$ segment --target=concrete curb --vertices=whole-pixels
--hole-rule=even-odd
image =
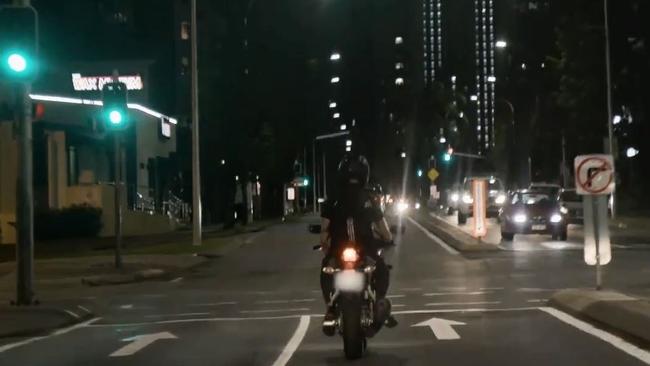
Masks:
[[[32,307],[4,307],[0,308],[1,318],[7,318],[7,321],[3,321],[2,327],[0,327],[0,338],[28,337],[37,336],[49,333],[61,328],[65,328],[92,318],[94,314],[88,311],[78,313],[73,313],[65,309],[60,308],[31,306]],[[18,321],[20,324],[11,325],[12,320],[14,322]]]
[[[419,213],[413,217],[417,222],[445,242],[457,250],[462,253],[494,252],[502,250],[498,246],[480,241],[468,234],[456,228],[439,218],[429,215],[427,211]]]
[[[103,275],[84,277],[81,279],[81,283],[88,286],[95,286],[114,285],[132,283],[162,278],[171,274],[170,272],[160,269],[147,269],[128,274],[119,274]]]
[[[590,320],[610,329],[643,341],[650,342],[650,306],[649,302],[611,291],[579,290],[564,290],[554,294],[548,302],[551,306],[583,319]]]

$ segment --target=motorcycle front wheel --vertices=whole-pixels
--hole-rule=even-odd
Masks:
[[[362,311],[362,302],[360,294],[346,294],[340,298],[340,307],[342,324],[341,331],[343,338],[345,357],[350,360],[361,358],[365,352],[366,341],[361,323]]]

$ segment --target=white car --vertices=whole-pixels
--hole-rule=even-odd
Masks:
[[[500,211],[506,202],[507,198],[507,193],[501,180],[494,176],[489,176],[487,177],[471,177],[465,178],[462,191],[458,194],[458,224],[463,225],[467,222],[467,218],[473,215],[473,207],[474,199],[471,190],[471,182],[476,179],[486,180],[488,184],[487,190],[488,195],[487,204],[487,217],[498,217]]]

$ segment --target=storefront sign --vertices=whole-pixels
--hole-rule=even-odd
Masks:
[[[114,77],[110,76],[83,76],[78,73],[72,73],[72,82],[75,91],[99,91],[103,89],[104,84],[112,82]],[[128,90],[142,90],[144,87],[142,79],[140,75],[127,75],[118,77],[119,81],[126,84]]]

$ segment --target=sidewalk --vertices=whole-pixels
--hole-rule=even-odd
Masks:
[[[612,220],[611,219],[609,224],[612,240],[615,244],[646,244],[650,243],[650,217],[628,217],[622,216]]]

